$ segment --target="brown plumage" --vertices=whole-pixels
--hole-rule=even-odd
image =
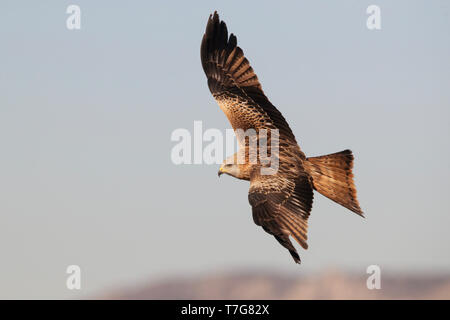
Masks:
[[[296,263],[300,263],[300,258],[288,236],[292,236],[304,249],[308,249],[307,238],[307,222],[312,206],[314,189],[329,198],[358,214],[363,215],[358,203],[352,174],[353,158],[351,151],[347,150],[337,153],[319,157],[306,158],[299,146],[286,120],[265,95],[257,77],[240,47],[237,46],[237,39],[232,33],[229,37],[226,25],[216,13],[209,18],[201,46],[201,57],[202,65],[208,80],[208,86],[213,96],[229,120],[234,130],[240,129],[244,130],[253,129],[258,133],[263,129],[277,129],[279,133],[279,167],[275,174],[267,175],[261,174],[261,162],[249,163],[249,141],[238,137],[240,149],[246,156],[247,162],[235,165],[223,164],[219,172],[229,174],[237,178],[251,181],[248,197],[252,210],[254,222],[276,238],[281,245],[288,249]],[[271,135],[266,143],[270,145]]]

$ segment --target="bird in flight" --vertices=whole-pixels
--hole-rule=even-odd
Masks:
[[[260,226],[268,233],[274,236],[279,243],[288,250],[296,263],[300,263],[300,257],[290,240],[290,236],[298,242],[304,249],[308,249],[307,238],[307,223],[313,203],[313,189],[330,199],[361,216],[364,216],[357,199],[352,170],[354,158],[351,151],[347,150],[327,155],[307,158],[300,148],[288,124],[283,116],[265,95],[258,79],[242,50],[237,44],[237,36],[228,33],[226,25],[216,12],[209,17],[201,45],[201,58],[202,66],[207,78],[208,86],[214,98],[227,117],[235,132],[253,130],[257,133],[269,130],[276,130],[278,145],[276,156],[278,163],[277,169],[270,174],[263,174],[261,169],[268,166],[258,158],[257,161],[249,161],[251,150],[250,139],[237,135],[239,146],[238,152],[224,161],[219,170],[219,176],[224,173],[239,179],[250,181],[248,197],[252,210],[253,219],[256,225]],[[269,151],[275,150],[268,147]],[[271,134],[267,141],[271,140]]]

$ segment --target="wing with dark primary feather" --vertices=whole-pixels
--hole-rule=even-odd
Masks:
[[[304,249],[308,249],[307,240],[307,221],[309,217],[313,201],[313,190],[311,185],[310,178],[307,174],[303,173],[297,179],[293,180],[288,179],[279,174],[275,175],[259,175],[252,177],[249,193],[249,201],[252,207],[253,218],[255,223],[263,228],[267,232],[275,237],[291,254],[296,263],[300,263],[300,257],[288,237],[292,236]]]
[[[203,68],[208,80],[208,84],[210,91],[229,120],[234,129],[239,128],[245,130],[249,128],[257,129],[279,129],[281,137],[295,142],[295,138],[289,126],[283,116],[272,104],[265,95],[257,77],[240,47],[237,46],[237,39],[232,33],[229,37],[225,22],[219,20],[219,15],[215,12],[209,19],[201,46],[201,59]]]

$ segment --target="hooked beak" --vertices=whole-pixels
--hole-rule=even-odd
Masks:
[[[222,167],[221,167],[218,172],[218,177],[220,177],[223,173]]]

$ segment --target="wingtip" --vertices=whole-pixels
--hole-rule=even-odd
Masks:
[[[296,251],[290,250],[289,251],[293,259],[296,264],[301,264],[301,260],[300,257]]]
[[[210,14],[208,18],[208,25],[213,23],[217,21],[218,22],[219,20],[219,16],[216,10],[215,9],[214,13]]]
[[[219,19],[219,15],[216,10],[215,10],[213,14],[212,20],[215,22],[216,20],[218,23]]]

